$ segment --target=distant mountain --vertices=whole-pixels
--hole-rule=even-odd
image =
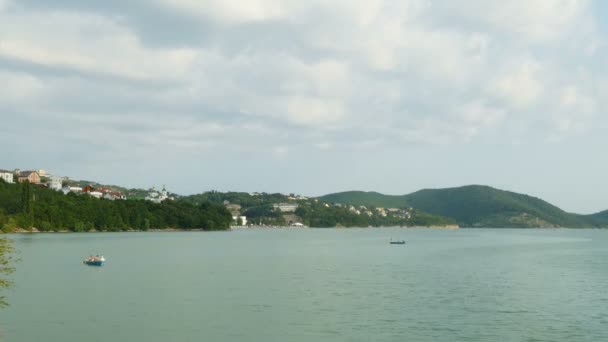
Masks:
[[[547,202],[535,197],[508,191],[500,190],[488,186],[472,185],[462,187],[442,189],[425,189],[403,196],[385,195],[374,192],[351,191],[327,195],[318,198],[323,201],[346,204],[391,207],[405,207],[409,206],[433,214],[451,218],[457,221],[461,227],[510,227],[608,227],[608,211],[590,215],[579,215],[566,212]]]

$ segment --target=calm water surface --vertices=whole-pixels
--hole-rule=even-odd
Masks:
[[[14,277],[16,287],[6,293],[12,306],[0,312],[0,341],[147,341],[460,341],[608,341],[608,230],[494,230],[484,229],[454,230],[378,229],[304,229],[298,230],[249,230],[209,233],[114,233],[13,235],[22,258]],[[103,253],[109,261],[103,268],[86,267],[81,262],[82,258],[92,253]],[[407,245],[388,245],[390,237],[407,240]]]

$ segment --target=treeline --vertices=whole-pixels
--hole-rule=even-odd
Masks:
[[[9,232],[19,228],[28,229],[34,227],[41,231],[51,231],[66,230],[79,232],[93,230],[108,231],[162,229],[170,228],[187,229],[221,230],[228,229],[232,221],[231,215],[223,206],[205,202],[197,204],[179,201],[165,201],[159,204],[141,200],[114,201],[94,198],[84,194],[78,195],[72,193],[66,194],[35,186],[28,183],[10,184],[0,180],[0,227],[4,232]]]
[[[226,192],[210,191],[204,193],[181,197],[180,200],[196,204],[204,202],[209,202],[217,204],[223,204],[225,200],[234,204],[240,204],[243,208],[262,207],[268,207],[268,205],[272,206],[273,203],[290,202],[286,196],[278,193],[270,194],[266,193],[262,193],[255,195],[243,192]]]

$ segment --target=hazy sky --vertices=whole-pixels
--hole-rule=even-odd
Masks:
[[[290,192],[311,195],[354,189],[400,194],[426,188],[481,184],[536,195],[570,211],[586,213],[607,209],[608,145],[608,77],[607,8],[603,1],[567,0],[452,1],[412,0],[383,1],[255,0],[0,0],[0,168],[43,168],[60,175],[134,187],[167,186],[171,191],[188,194],[211,190]]]

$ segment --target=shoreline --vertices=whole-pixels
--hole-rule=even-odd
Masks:
[[[67,230],[59,230],[41,231],[36,228],[30,230],[19,228],[12,232],[0,232],[0,235],[19,234],[57,234],[80,233],[134,233],[157,232],[213,232],[238,231],[259,229],[268,230],[294,230],[317,229],[371,229],[386,228],[409,229],[417,229],[452,230],[461,229],[460,227],[446,226],[413,226],[409,227],[393,226],[369,227],[311,227],[305,226],[301,227],[295,226],[257,226],[232,226],[226,229],[219,229],[209,230],[201,228],[184,229],[180,228],[154,229],[142,230],[132,229],[112,231],[104,230],[95,230],[95,229],[79,232]]]
[[[554,230],[571,229],[575,230],[588,229],[605,229],[607,228],[589,227],[582,228],[554,227],[549,228],[543,227],[532,227],[528,228],[516,227],[504,227],[500,228],[484,227],[485,228],[477,227],[427,226],[415,226],[407,227],[393,226],[371,227],[304,227],[282,226],[233,226],[227,229],[208,230],[200,228],[186,229],[176,228],[158,229],[138,230],[132,229],[115,231],[93,230],[78,232],[66,230],[52,231],[41,231],[35,228],[31,230],[17,229],[12,232],[0,232],[0,237],[4,235],[21,234],[61,234],[84,233],[141,233],[152,232],[156,233],[161,232],[173,233],[186,232],[224,232],[235,231],[258,230],[295,230],[318,229],[338,229],[342,230],[355,229],[383,229],[387,228],[398,229],[415,229],[438,230],[481,229],[511,229],[526,230],[530,229],[537,230]]]

